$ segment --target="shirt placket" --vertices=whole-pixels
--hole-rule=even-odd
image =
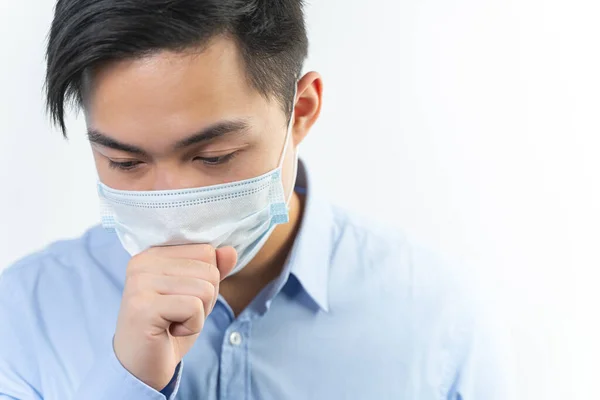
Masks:
[[[221,355],[219,373],[219,400],[251,400],[251,374],[250,347],[252,324],[262,318],[269,309],[274,298],[280,291],[289,278],[289,266],[279,278],[269,284],[236,319],[232,310],[225,300],[220,296],[219,301],[229,315],[231,322],[225,331],[221,345]]]
[[[249,346],[251,330],[251,319],[246,315],[242,315],[241,318],[234,320],[224,333],[222,344],[219,377],[219,400],[250,400],[250,377]]]

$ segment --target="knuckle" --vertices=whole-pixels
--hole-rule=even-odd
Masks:
[[[146,272],[140,272],[138,274],[126,277],[125,284],[125,291],[130,294],[135,296],[139,295],[143,295],[143,293],[150,293],[155,291],[154,289],[155,285],[153,282],[154,276]]]
[[[189,322],[189,326],[188,328],[193,334],[197,334],[201,333],[202,330],[204,325],[204,319],[202,318],[195,318]]]
[[[204,244],[200,247],[202,255],[202,259],[207,260],[207,262],[213,262],[216,258],[216,250],[213,246],[206,244]]]
[[[216,265],[196,260],[190,259],[180,259],[178,265],[181,270],[180,274],[186,276],[192,276],[201,279],[206,280],[216,285],[220,282],[220,272]]]
[[[179,265],[183,268],[187,270],[189,269],[193,270],[193,269],[198,267],[198,261],[191,259],[181,259]]]
[[[142,253],[141,253],[132,257],[128,264],[127,271],[126,269],[126,274],[127,276],[131,276],[136,275],[144,271],[145,262],[146,256]]]
[[[212,264],[206,264],[207,274],[207,280],[214,285],[218,284],[220,281],[220,272],[216,265]]]
[[[139,275],[132,275],[127,277],[126,276],[125,285],[125,291],[128,293],[132,294],[136,294],[142,291],[142,287],[141,276]]]
[[[204,320],[205,308],[204,304],[202,300],[196,297],[191,297],[188,299],[188,303],[187,305],[189,308],[192,318],[192,320]]]
[[[199,298],[201,299],[203,303],[208,304],[212,303],[213,299],[215,295],[215,288],[213,284],[207,281],[201,281],[199,293]]]
[[[144,296],[138,296],[134,296],[130,297],[127,301],[127,307],[129,311],[133,313],[133,315],[141,315],[146,313],[150,308],[150,302],[148,298]]]
[[[204,308],[204,304],[202,300],[198,298],[192,298],[192,309],[196,312],[193,314],[197,315],[203,312]]]

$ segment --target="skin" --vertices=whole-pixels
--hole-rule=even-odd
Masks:
[[[280,103],[274,98],[267,98],[249,85],[244,65],[234,41],[227,37],[216,37],[204,48],[180,53],[164,51],[139,59],[121,61],[103,66],[92,75],[86,95],[85,112],[96,166],[101,182],[115,189],[145,191],[201,187],[247,179],[261,175],[277,167],[283,149],[287,127],[287,118]],[[236,254],[232,248],[214,249],[202,244],[151,249],[132,258],[127,269],[127,278],[114,340],[115,353],[125,368],[139,379],[157,390],[162,390],[172,378],[176,367],[195,342],[220,293],[238,315],[266,284],[278,276],[294,240],[302,217],[303,199],[293,191],[294,160],[297,149],[319,116],[322,99],[322,79],[317,73],[311,72],[302,77],[298,83],[290,142],[284,155],[283,178],[286,195],[292,193],[290,205],[290,223],[278,226],[260,252],[241,272],[223,280],[235,264]],[[230,133],[184,146],[190,137],[215,133],[216,126]],[[117,142],[122,149],[112,148]]]

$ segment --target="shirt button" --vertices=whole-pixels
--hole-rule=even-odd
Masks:
[[[229,337],[230,344],[234,346],[239,346],[242,342],[242,335],[238,332],[232,332]]]

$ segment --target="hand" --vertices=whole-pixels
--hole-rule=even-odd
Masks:
[[[113,344],[116,356],[123,366],[134,376],[157,391],[163,390],[171,380],[178,364],[191,348],[200,334],[205,320],[216,304],[220,281],[226,277],[235,266],[237,257],[235,250],[229,247],[216,250],[208,245],[187,245],[152,248],[132,258],[127,268],[126,281]]]

